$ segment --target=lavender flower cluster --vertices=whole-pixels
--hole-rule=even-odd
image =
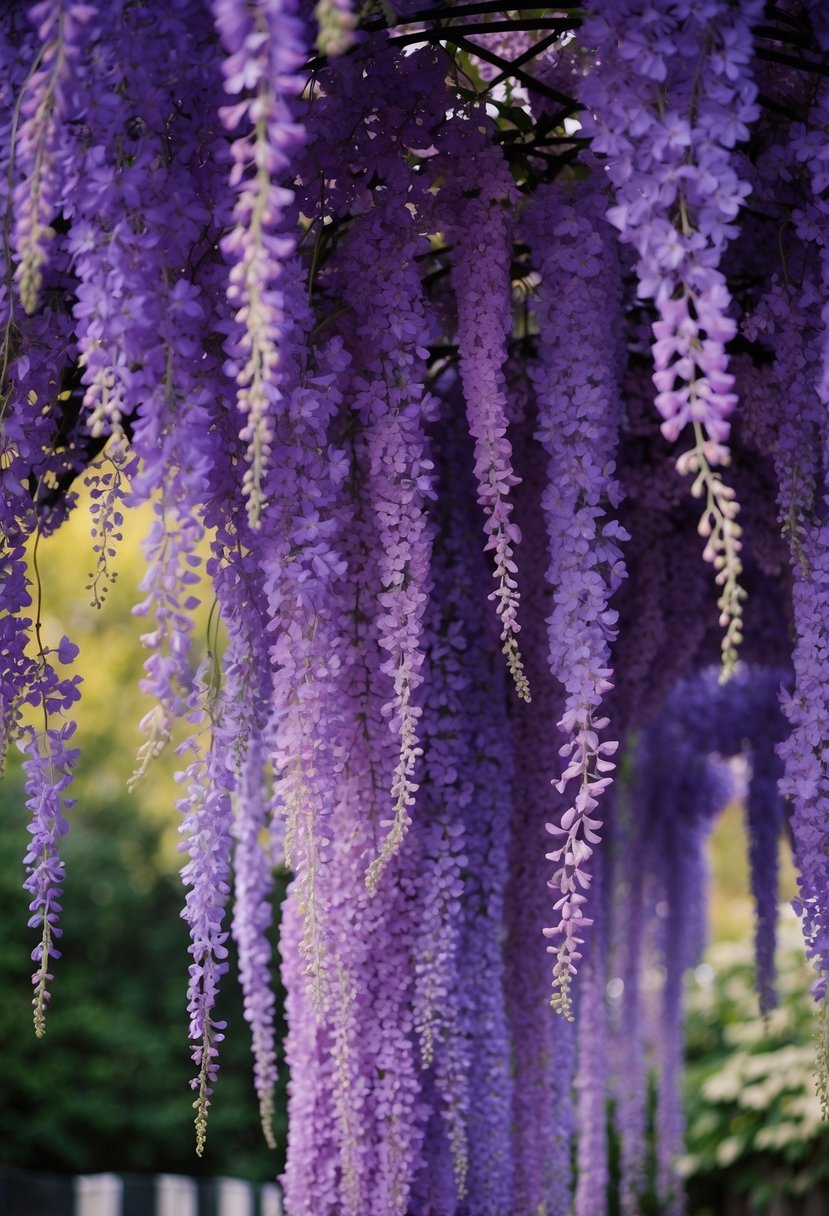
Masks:
[[[0,759],[21,751],[30,838],[20,834],[33,947],[34,1028],[43,1034],[59,958],[61,902],[72,893],[59,849],[72,817],[83,655],[48,619],[41,545],[87,497],[92,532],[86,592],[103,607],[126,514],[150,504],[139,602],[148,696],[136,782],[183,724],[179,805],[190,960],[186,985],[198,1152],[220,1087],[219,994],[235,943],[264,1134],[270,1144],[279,1068],[290,1074],[285,1199],[290,1216],[605,1216],[608,1102],[616,1111],[623,1216],[640,1212],[648,1178],[648,1065],[657,1062],[655,1184],[663,1211],[682,1213],[681,985],[704,943],[705,839],[733,787],[727,756],[748,757],[746,804],[761,1006],[772,1008],[778,836],[790,829],[800,880],[798,904],[821,999],[829,966],[829,528],[827,86],[771,48],[759,0],[613,0],[583,21],[556,16],[541,42],[515,12],[489,13],[470,37],[409,4],[399,39],[381,27],[393,17],[307,0],[115,1],[45,0],[0,11]],[[289,1033],[276,1041],[273,868],[284,863],[292,874],[278,929]],[[813,64],[826,65],[827,29],[820,3],[790,4]],[[199,655],[193,613],[213,597],[206,653]]]

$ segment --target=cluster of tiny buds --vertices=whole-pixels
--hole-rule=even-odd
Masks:
[[[163,753],[171,737],[171,721],[168,713],[162,705],[157,704],[141,719],[140,729],[146,736],[146,741],[139,747],[136,758],[137,766],[127,782],[127,789],[132,792],[148,771],[153,761]]]
[[[509,632],[502,646],[502,652],[506,658],[509,672],[514,684],[517,696],[526,703],[531,703],[530,684],[525,672],[522,659],[514,632]]]
[[[824,994],[817,1010],[817,1024],[816,1039],[817,1051],[815,1083],[823,1120],[829,1120],[829,1001]],[[826,983],[826,975],[821,977],[824,988]]]
[[[747,594],[739,582],[743,569],[741,557],[742,529],[738,521],[739,507],[733,487],[725,483],[712,465],[728,463],[728,452],[723,446],[707,437],[699,424],[695,424],[695,446],[678,458],[677,468],[681,475],[694,474],[695,478],[691,490],[692,495],[699,499],[705,497],[705,508],[698,524],[698,532],[706,541],[702,558],[711,564],[716,572],[715,581],[721,591],[718,601],[720,627],[725,630],[721,645],[722,661],[721,681],[726,682],[733,673],[737,662],[738,648],[743,639],[742,625],[743,603]]]

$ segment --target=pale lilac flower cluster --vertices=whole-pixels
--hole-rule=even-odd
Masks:
[[[23,888],[31,895],[29,927],[39,930],[40,940],[30,956],[38,966],[31,979],[35,990],[33,1001],[35,1031],[40,1038],[45,1032],[45,1018],[50,996],[48,985],[54,979],[49,969],[51,960],[61,957],[55,943],[63,933],[58,924],[65,870],[59,851],[59,839],[70,830],[64,814],[74,805],[74,799],[67,798],[64,792],[70,783],[79,752],[68,745],[76,726],[71,722],[58,727],[48,727],[41,730],[27,729],[19,744],[24,754],[23,769],[26,775],[26,805],[32,815],[30,826],[31,840],[24,859],[27,875]]]
[[[232,932],[238,951],[240,980],[244,996],[245,1017],[251,1027],[254,1064],[254,1083],[259,1101],[263,1131],[270,1148],[277,1148],[272,1125],[277,1074],[274,1018],[275,1001],[271,981],[272,953],[267,933],[273,922],[272,894],[273,884],[269,855],[261,839],[266,830],[268,802],[266,795],[263,770],[264,757],[261,738],[254,736],[251,740],[235,802],[233,831],[236,841],[233,859],[234,883],[234,902]]]
[[[294,122],[287,99],[301,92],[304,82],[298,71],[304,60],[303,26],[296,15],[295,0],[213,0],[216,27],[228,57],[223,65],[224,87],[234,102],[221,110],[221,118],[228,132],[242,131],[233,141],[230,185],[236,192],[232,230],[222,239],[222,249],[232,266],[227,296],[236,311],[227,344],[228,372],[238,384],[237,404],[246,421],[240,436],[247,445],[248,468],[243,482],[252,524],[258,520],[263,504],[262,481],[271,456],[275,413],[279,406],[279,338],[285,322],[282,298],[276,286],[284,260],[292,251],[295,240],[280,228],[285,209],[294,196],[280,181],[290,161],[291,150],[302,140],[302,129]]]
[[[24,88],[20,105],[21,120],[16,147],[16,168],[24,174],[14,193],[15,211],[14,245],[18,260],[15,276],[22,306],[27,314],[36,312],[43,283],[43,272],[54,230],[51,226],[60,207],[61,185],[59,178],[60,148],[67,120],[78,121],[82,114],[78,104],[77,77],[90,22],[96,14],[95,5],[88,3],[66,3],[62,0],[41,0],[29,9],[28,18],[35,25],[40,46],[37,62]]]
[[[223,746],[230,740],[223,740],[217,730],[205,756],[197,756],[179,778],[186,786],[186,795],[176,803],[183,816],[180,830],[189,859],[182,868],[181,877],[188,890],[182,916],[190,929],[191,943],[188,949],[193,961],[189,966],[188,1007],[193,1061],[199,1071],[190,1084],[196,1093],[195,1103],[196,1153],[203,1154],[206,1138],[207,1117],[218,1069],[218,1044],[223,1040],[224,1022],[215,1018],[214,1012],[220,979],[227,970],[227,931],[224,927],[225,909],[230,890],[231,825],[232,821],[231,798],[232,781]]]
[[[751,24],[763,14],[762,0],[742,0],[737,6],[714,0],[698,5],[662,0],[616,0],[606,13],[585,23],[584,41],[595,49],[599,66],[586,77],[581,97],[587,107],[583,125],[595,152],[604,155],[617,202],[606,213],[624,241],[636,249],[640,297],[655,300],[654,381],[663,434],[673,442],[690,426],[691,445],[676,462],[680,473],[694,475],[693,495],[706,501],[699,532],[707,540],[704,555],[717,569],[725,673],[732,671],[742,633],[741,542],[734,493],[714,470],[728,461],[729,418],[736,404],[725,346],[737,330],[730,311],[731,297],[720,264],[725,245],[738,233],[734,223],[749,188],[733,169],[735,145],[748,137],[748,124],[758,116],[752,72]]]
[[[287,1208],[294,1216],[318,1216],[320,1210],[334,1212],[340,1207],[342,1192],[339,1178],[341,1131],[335,1115],[336,1067],[330,1026],[317,1018],[310,1004],[302,945],[303,916],[297,902],[295,889],[291,888],[281,910],[280,937],[281,975],[286,992],[286,1012],[288,1030],[284,1043],[285,1060],[289,1070],[288,1095],[289,1124],[286,1169],[281,1179]],[[343,1204],[343,1210],[350,1216],[354,1210]]]
[[[565,690],[566,700],[559,726],[568,739],[559,752],[565,759],[559,792],[576,782],[572,805],[547,830],[561,842],[547,857],[558,865],[549,887],[556,893],[557,925],[544,931],[558,942],[548,948],[556,956],[553,971],[554,1001],[566,1015],[570,1014],[569,988],[590,918],[584,916],[593,848],[600,841],[601,819],[595,814],[599,799],[610,784],[618,742],[601,736],[610,720],[597,712],[611,688],[610,644],[615,637],[617,614],[608,601],[626,573],[620,547],[627,535],[608,511],[618,506],[620,495],[613,457],[621,414],[618,342],[607,305],[620,291],[619,271],[604,222],[596,214],[596,199],[585,191],[574,206],[555,187],[538,197],[529,225],[529,236],[542,276],[536,308],[541,339],[540,359],[532,374],[538,398],[538,436],[548,457],[548,480],[542,503],[549,536],[550,562],[547,574],[555,602],[548,619],[551,670]]]
[[[513,470],[511,447],[507,432],[506,394],[503,369],[512,328],[511,277],[513,226],[508,204],[515,189],[506,163],[497,147],[488,147],[469,157],[453,185],[461,197],[449,236],[455,247],[453,282],[457,302],[460,367],[470,432],[475,440],[475,473],[478,485],[478,500],[485,514],[486,551],[493,553],[495,588],[488,597],[494,601],[501,628],[503,651],[519,697],[525,701],[531,698],[517,642],[519,597],[514,547],[520,542],[520,533],[512,518],[510,492],[519,481]]]
[[[418,255],[427,245],[413,235],[412,211],[420,189],[400,148],[401,126],[386,110],[404,113],[413,130],[426,91],[417,56],[364,64],[357,50],[361,87],[340,102],[336,91],[343,64],[333,67],[319,111],[328,115],[320,131],[321,143],[343,125],[377,170],[377,197],[359,187],[357,212],[313,286],[330,312],[323,333],[335,335],[330,362],[320,346],[309,353],[305,396],[297,395],[294,424],[301,439],[306,415],[314,428],[289,460],[283,511],[293,530],[285,581],[275,560],[269,572],[268,599],[281,613],[294,597],[302,619],[309,619],[307,678],[301,680],[295,720],[308,732],[301,744],[323,796],[307,836],[323,857],[325,913],[321,942],[326,964],[325,998],[312,1033],[297,1028],[296,1016],[310,1017],[312,994],[289,994],[294,1021],[285,1050],[292,1073],[289,1106],[292,1132],[285,1178],[287,1204],[298,1212],[317,1211],[319,1202],[353,1216],[376,1211],[404,1216],[422,1156],[426,1118],[417,1035],[414,1030],[412,957],[420,898],[418,830],[406,833],[405,857],[389,850],[389,778],[404,772],[407,797],[414,797],[411,742],[401,751],[402,725],[419,723],[423,623],[430,538],[425,527],[425,503],[433,491],[424,428],[434,408],[421,379],[432,334],[421,295]],[[305,952],[307,919],[314,914],[299,883],[292,897],[302,904],[302,926],[294,918],[283,950]],[[352,201],[347,176],[330,183],[332,208],[349,207]],[[373,896],[366,889],[366,871],[380,858],[389,871]],[[298,637],[295,628],[280,645],[281,663],[293,667]],[[298,466],[301,502],[316,510],[297,509],[286,488]],[[388,94],[389,79],[410,77],[413,92]],[[330,466],[337,505],[333,517],[325,493],[326,466]],[[319,204],[319,192],[310,186],[306,205],[312,214]],[[393,686],[398,673],[410,680],[409,690]],[[274,753],[281,773],[290,751]],[[326,812],[327,790],[336,795],[333,813]],[[304,306],[293,300],[291,315],[303,315]],[[308,722],[306,696],[319,725]]]
[[[294,1210],[311,1215],[320,1201],[351,1216],[372,1210],[403,1214],[421,1142],[419,1063],[411,1020],[411,928],[407,912],[415,870],[409,846],[404,870],[392,856],[390,873],[375,897],[367,894],[366,867],[377,856],[388,814],[388,780],[400,753],[382,710],[388,699],[388,675],[380,668],[386,656],[380,645],[375,605],[379,583],[376,530],[367,494],[342,497],[337,517],[342,553],[350,572],[331,601],[333,636],[341,638],[336,677],[336,722],[321,718],[321,744],[327,748],[326,723],[336,737],[333,774],[335,803],[330,815],[323,811],[309,842],[317,848],[324,842],[326,912],[321,945],[327,962],[324,1003],[314,1011],[306,973],[289,991],[290,1032],[285,1051],[292,1076],[289,1092],[291,1134],[285,1178],[286,1203]],[[282,945],[283,958],[296,953],[307,974],[307,920],[315,911],[304,906],[286,927],[291,936]],[[347,317],[346,343],[358,359],[371,353],[355,340],[356,317]],[[354,485],[362,485],[363,474],[354,443],[347,447]],[[320,665],[326,658],[315,654],[313,674],[330,680]],[[306,900],[302,885],[296,884],[291,901]]]
[[[726,242],[736,234],[734,223],[748,188],[737,177],[731,164],[734,146],[748,135],[748,124],[757,116],[756,91],[751,79],[751,24],[763,13],[760,0],[746,0],[732,8],[718,0],[699,5],[662,0],[644,6],[636,0],[618,0],[606,15],[589,21],[582,32],[586,43],[595,46],[602,66],[586,78],[582,98],[589,110],[584,122],[595,152],[604,154],[617,199],[607,216],[638,255],[639,295],[655,300],[659,319],[654,328],[657,406],[663,418],[663,433],[673,442],[689,422],[702,425],[711,441],[704,450],[711,465],[723,461],[729,432],[728,417],[735,403],[723,345],[735,334],[735,324],[726,314],[731,301],[719,263]]]
[[[400,747],[391,782],[392,816],[378,855],[366,874],[369,889],[374,892],[387,861],[401,843],[410,823],[416,790],[415,767],[422,752],[418,723],[422,712],[414,694],[422,682],[422,629],[430,579],[431,538],[425,515],[427,502],[434,497],[432,466],[426,443],[425,424],[433,417],[435,401],[423,386],[432,328],[424,307],[416,258],[422,246],[410,231],[411,217],[404,204],[405,197],[386,210],[366,217],[341,266],[345,298],[355,314],[357,339],[365,346],[361,359],[354,364],[351,407],[360,426],[359,443],[365,489],[371,501],[376,522],[378,555],[377,622],[379,642],[387,656],[380,666],[393,683],[383,712]]]
[[[271,728],[270,757],[275,774],[274,810],[285,823],[285,855],[296,876],[297,899],[305,909],[303,947],[314,1007],[319,1010],[328,1000],[325,957],[329,895],[323,882],[327,851],[323,845],[334,803],[338,760],[335,750],[341,640],[334,591],[346,569],[337,545],[336,511],[346,468],[342,451],[329,441],[330,425],[342,405],[341,377],[350,361],[340,339],[332,340],[306,364],[297,338],[309,321],[306,284],[302,264],[294,258],[284,267],[282,283],[290,323],[283,335],[280,375],[281,407],[274,417],[273,462],[264,483],[266,501],[260,533],[269,540],[259,545],[270,674],[269,695]]]

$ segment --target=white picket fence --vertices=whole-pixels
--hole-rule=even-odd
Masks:
[[[51,1216],[58,1212],[71,1216],[132,1216],[139,1207],[143,1216],[284,1216],[280,1188],[276,1183],[258,1185],[234,1178],[219,1178],[206,1181],[175,1175],[157,1175],[153,1177],[121,1176],[110,1173],[78,1176],[73,1179],[0,1168],[0,1216]]]
[[[240,1179],[218,1178],[213,1185],[215,1216],[256,1216],[256,1199],[258,1191],[259,1203],[259,1216],[283,1216],[280,1190],[276,1184],[267,1184],[257,1187]],[[75,1177],[75,1216],[122,1216],[124,1189],[124,1179],[111,1173]],[[155,1216],[199,1216],[199,1187],[195,1180],[186,1177],[173,1175],[158,1175],[155,1179]]]

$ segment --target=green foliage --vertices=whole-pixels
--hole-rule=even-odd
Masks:
[[[0,1163],[36,1170],[158,1172],[212,1175],[225,1173],[264,1182],[283,1167],[286,1129],[284,1083],[277,1097],[275,1128],[279,1151],[265,1147],[252,1080],[249,1030],[243,1019],[233,956],[218,1015],[228,1023],[203,1159],[195,1156],[187,1009],[188,932],[179,915],[185,894],[177,875],[179,817],[173,804],[180,792],[171,777],[179,763],[170,747],[130,794],[126,787],[142,737],[137,725],[151,705],[138,689],[143,664],[139,636],[147,626],[130,615],[142,569],[140,535],[150,524],[149,512],[126,521],[116,561],[120,576],[99,611],[82,593],[95,562],[85,512],[79,509],[56,537],[42,541],[39,562],[44,578],[44,638],[54,645],[65,632],[81,647],[77,668],[83,679],[76,740],[82,751],[72,794],[79,800],[71,813],[72,829],[63,846],[66,868],[62,938],[44,1040],[35,1040],[30,1007],[33,935],[26,927],[28,915],[22,861],[28,839],[22,782],[14,751],[0,789],[0,1037],[3,1074],[0,1090]],[[196,637],[194,664],[201,659],[204,637]]]
[[[3,1083],[0,1101],[0,1160],[16,1166],[41,1170],[146,1172],[227,1173],[263,1182],[282,1169],[286,1127],[284,1093],[278,1097],[276,1131],[280,1152],[273,1154],[264,1145],[251,1078],[248,1028],[244,1022],[234,974],[227,974],[222,1012],[228,1023],[204,1159],[195,1158],[189,1080],[193,1071],[187,1044],[187,932],[178,914],[183,896],[178,879],[158,870],[159,831],[136,817],[126,800],[77,823],[66,843],[67,882],[64,903],[64,955],[55,966],[54,996],[43,1041],[35,1040],[31,1019],[26,897],[22,890],[21,846],[25,830],[20,781],[7,780],[0,809],[0,900],[5,912],[0,924],[0,1040],[3,1044]]]
[[[760,1015],[754,985],[753,951],[749,942],[723,942],[713,946],[689,985],[686,1086],[688,1123],[687,1154],[680,1164],[688,1182],[690,1210],[700,1215],[725,1211],[725,1195],[744,1194],[753,1216],[765,1216],[780,1199],[811,1193],[829,1178],[829,1127],[822,1120],[815,1084],[819,1012],[810,991],[815,975],[805,960],[798,922],[787,908],[781,918],[778,970],[779,1007],[764,1021]]]

